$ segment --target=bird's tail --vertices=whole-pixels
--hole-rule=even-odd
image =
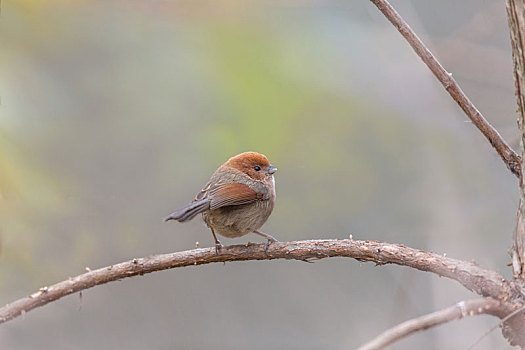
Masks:
[[[207,210],[209,210],[210,206],[209,199],[204,199],[197,201],[193,202],[186,206],[174,212],[168,216],[164,218],[164,221],[175,220],[180,222],[184,222],[188,221],[192,219],[197,215]]]

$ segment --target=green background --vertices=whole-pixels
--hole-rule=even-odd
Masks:
[[[231,156],[244,151],[263,152],[277,168],[277,206],[263,230],[282,241],[321,238],[347,238],[388,241],[472,261],[510,277],[508,249],[514,228],[518,196],[517,180],[397,32],[369,1],[19,1],[3,1],[0,22],[0,304],[6,303],[73,275],[136,257],[151,255],[213,245],[212,237],[199,218],[187,224],[163,223],[160,218],[190,201],[218,166]],[[403,267],[374,265],[336,258],[308,264],[288,260],[219,264],[172,270],[105,285],[64,298],[0,326],[0,346],[6,349],[48,349],[352,349],[395,324],[474,296],[455,282]],[[514,148],[518,148],[511,52],[504,5],[501,1],[417,1],[392,1],[394,5],[458,81],[476,105]],[[479,316],[420,333],[395,345],[392,349],[465,349],[497,322],[495,318]],[[509,347],[497,329],[475,349]],[[260,241],[259,237],[251,235],[236,240],[222,239],[226,245]]]

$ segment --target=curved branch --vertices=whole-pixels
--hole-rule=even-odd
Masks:
[[[312,240],[289,242],[276,242],[271,244],[266,252],[263,244],[252,244],[223,247],[217,255],[214,248],[197,249],[136,259],[91,271],[48,287],[44,287],[27,297],[15,301],[0,308],[0,324],[24,313],[70,294],[113,281],[134,276],[172,268],[221,262],[234,261],[288,259],[306,261],[331,257],[347,257],[362,261],[370,261],[378,265],[389,264],[396,264],[434,273],[457,281],[467,288],[483,296],[489,296],[499,300],[506,300],[512,297],[512,287],[502,276],[493,271],[483,269],[473,263],[450,258],[440,255],[395,244],[366,241],[328,239],[330,240]]]
[[[382,349],[395,342],[416,332],[421,331],[468,316],[472,316],[482,314],[492,314],[499,313],[502,306],[501,302],[491,298],[479,298],[460,302],[450,307],[416,318],[404,322],[387,330],[369,342],[360,347],[358,350],[371,350]]]
[[[450,73],[448,73],[421,40],[389,3],[387,0],[370,0],[397,29],[440,82],[473,123],[483,134],[498,153],[511,172],[519,178],[521,174],[521,165],[520,156],[514,152],[497,131],[483,116],[465,94]]]

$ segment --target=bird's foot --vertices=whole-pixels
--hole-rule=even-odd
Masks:
[[[271,244],[275,242],[277,242],[277,240],[275,238],[271,237],[270,239],[270,236],[267,240],[266,244],[264,246],[264,250],[266,253],[270,245]]]
[[[223,246],[220,241],[217,240],[215,244],[216,255],[217,254],[219,254],[219,252],[223,247]]]
[[[255,230],[256,231],[252,231],[256,234],[266,238],[267,240],[267,241],[264,247],[264,251],[267,252],[268,248],[269,247],[271,243],[276,242],[278,241],[272,236],[268,234]]]

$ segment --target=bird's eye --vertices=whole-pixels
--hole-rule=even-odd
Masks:
[[[255,166],[254,169],[255,171],[259,171],[262,169],[258,166]]]

